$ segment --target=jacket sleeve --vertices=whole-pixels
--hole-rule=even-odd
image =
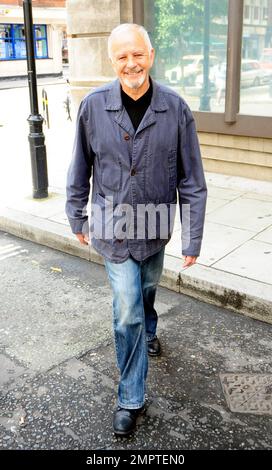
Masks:
[[[73,233],[84,233],[88,232],[88,222],[87,209],[86,211],[90,190],[90,180],[92,169],[94,155],[90,145],[90,124],[86,102],[83,100],[79,108],[76,124],[76,131],[73,149],[72,160],[68,169],[66,191],[67,197],[65,210]]]
[[[199,256],[203,234],[207,194],[207,190],[202,163],[200,149],[194,119],[190,110],[186,103],[181,101],[180,105],[179,140],[178,171],[178,185],[179,201],[180,217],[182,228],[182,254],[190,256]]]

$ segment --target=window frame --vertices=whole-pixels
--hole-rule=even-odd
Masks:
[[[48,45],[47,24],[33,24],[34,42],[34,49],[35,59],[40,60],[49,58],[48,51]],[[25,37],[24,39],[19,38],[15,38],[15,31],[16,27],[20,26],[24,28],[24,23],[1,23],[1,26],[10,26],[11,30],[10,31],[10,35],[8,39],[11,40],[11,45],[13,53],[13,57],[7,58],[0,58],[0,62],[8,61],[25,60],[28,58],[26,57],[16,57],[16,42],[25,41]],[[46,40],[46,55],[40,56],[37,55],[37,41],[43,41]],[[42,37],[37,38],[36,33],[36,28],[40,27],[44,25],[45,31],[45,36],[40,36]],[[0,42],[4,41],[0,37]]]
[[[229,0],[228,7],[228,26],[227,49],[227,73],[226,80],[225,109],[223,113],[208,112],[202,111],[193,111],[198,131],[200,132],[215,133],[240,136],[247,136],[265,138],[272,138],[272,117],[266,116],[240,114],[240,92],[241,70],[241,57],[243,26],[244,0]],[[139,24],[144,24],[144,0],[133,0],[133,21]]]

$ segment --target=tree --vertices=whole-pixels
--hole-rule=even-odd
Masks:
[[[154,0],[155,26],[153,36],[154,45],[159,53],[160,58],[169,61],[173,60],[177,61],[181,60],[182,55],[192,51],[193,43],[198,49],[202,46],[204,23],[204,12],[205,0]],[[220,34],[220,28],[222,31],[222,26],[227,27],[215,21],[218,18],[226,17],[227,11],[228,0],[210,0],[211,18],[212,25],[215,33]]]

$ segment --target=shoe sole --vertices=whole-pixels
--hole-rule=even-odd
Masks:
[[[128,437],[135,431],[136,427],[131,430],[132,431],[127,432],[123,432],[115,431],[114,429],[114,432],[115,436],[120,437]]]
[[[158,357],[161,356],[162,353],[161,352],[157,353],[152,353],[148,352],[148,356],[154,357]]]

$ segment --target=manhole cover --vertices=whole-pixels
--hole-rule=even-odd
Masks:
[[[272,415],[272,374],[247,374],[245,373],[241,374],[230,373],[226,374],[220,374],[220,378],[224,394],[231,411],[244,413],[265,414]]]

